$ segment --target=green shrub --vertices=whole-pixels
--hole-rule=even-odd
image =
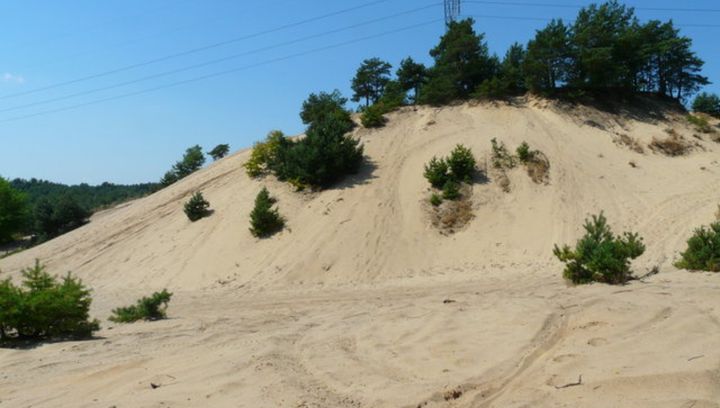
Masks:
[[[311,94],[303,103],[300,115],[303,122],[311,128],[318,124],[329,120],[341,125],[342,135],[352,130],[355,125],[351,117],[350,112],[344,107],[348,100],[343,97],[339,91],[336,90],[330,93],[322,92],[315,94]]]
[[[383,116],[385,112],[385,108],[382,103],[377,103],[366,108],[361,115],[361,122],[364,127],[369,128],[377,128],[382,127],[387,123],[387,119]]]
[[[267,135],[264,142],[258,142],[254,144],[250,159],[243,165],[248,175],[253,178],[261,176],[264,173],[277,161],[278,152],[287,141],[283,133],[278,130],[273,130]]]
[[[527,142],[523,142],[517,147],[516,152],[517,156],[520,161],[525,164],[532,160],[535,152],[530,150],[530,148]]]
[[[498,142],[496,138],[491,139],[492,151],[492,158],[494,167],[499,168],[510,169],[516,167],[515,158],[510,154],[505,146],[503,142]]]
[[[436,207],[442,204],[443,200],[441,196],[439,194],[435,193],[433,193],[430,198],[430,204]]]
[[[89,310],[92,301],[89,290],[80,281],[69,273],[60,281],[46,272],[45,267],[36,261],[35,266],[22,271],[23,282],[21,287],[17,287],[8,279],[0,282],[0,341],[15,340],[70,339],[78,339],[91,337],[94,331],[99,330],[99,321],[89,319]]]
[[[164,186],[170,185],[200,169],[205,164],[205,158],[202,149],[198,144],[187,149],[182,159],[174,164],[170,170],[163,177],[160,182]]]
[[[469,183],[470,183],[475,172],[476,161],[470,149],[460,144],[458,144],[451,152],[446,160],[450,171],[451,178],[457,182],[463,181]]]
[[[256,237],[262,238],[267,237],[283,229],[284,225],[284,220],[277,208],[272,208],[276,201],[275,199],[271,197],[267,189],[264,187],[258,194],[255,201],[255,205],[250,215],[251,223],[250,232]]]
[[[424,177],[428,180],[433,187],[438,188],[442,188],[450,178],[449,167],[446,160],[443,158],[438,159],[437,157],[433,157],[430,162],[425,165]]]
[[[166,310],[173,294],[164,289],[160,292],[155,292],[149,297],[143,297],[137,301],[135,305],[117,308],[112,311],[113,315],[108,320],[119,323],[131,323],[140,320],[152,321],[166,319]]]
[[[584,227],[586,235],[578,241],[574,250],[566,245],[561,248],[555,245],[553,254],[566,265],[563,275],[567,279],[577,284],[600,282],[611,284],[623,284],[633,277],[630,267],[630,260],[638,257],[644,253],[645,247],[637,233],[626,232],[622,237],[613,234],[604,215],[601,212],[599,216],[592,216],[592,220],[586,220]]]
[[[461,195],[460,192],[460,184],[456,181],[451,179],[447,181],[443,187],[443,198],[449,200],[455,200],[459,199]]]
[[[280,180],[290,181],[303,186],[312,186],[318,188],[325,188],[340,180],[347,175],[357,173],[363,162],[363,148],[359,141],[346,134],[348,128],[342,119],[329,117],[312,124],[308,129],[305,137],[296,141],[287,141],[279,148],[277,159],[269,167]]]
[[[706,118],[700,116],[694,115],[687,115],[688,122],[695,126],[697,130],[703,133],[713,133],[714,130]]]
[[[211,156],[214,160],[218,160],[224,158],[229,152],[230,146],[227,144],[220,144],[215,147],[209,152],[207,154]]]
[[[196,192],[190,199],[189,201],[184,204],[184,211],[187,216],[189,220],[193,222],[205,217],[210,213],[209,209],[210,203],[205,200],[201,192]]]
[[[714,222],[708,228],[702,227],[695,230],[694,234],[687,242],[687,249],[681,254],[681,258],[675,264],[677,268],[692,270],[699,270],[716,272],[720,272],[720,222]]]

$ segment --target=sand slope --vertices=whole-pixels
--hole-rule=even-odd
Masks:
[[[575,406],[720,407],[720,279],[718,275],[678,271],[671,265],[694,227],[712,221],[720,199],[720,145],[689,127],[681,115],[667,112],[661,117],[632,113],[613,115],[588,108],[565,109],[547,101],[532,100],[515,107],[502,104],[410,109],[393,114],[386,129],[355,131],[365,146],[368,162],[359,174],[323,193],[295,193],[290,186],[270,179],[250,180],[241,167],[249,152],[239,152],[158,193],[96,217],[91,224],[31,250],[0,260],[0,269],[13,276],[38,257],[57,273],[72,270],[95,289],[94,315],[105,319],[111,309],[164,286],[175,292],[168,321],[121,326],[105,323],[98,340],[43,345],[30,350],[0,350],[0,406],[157,407],[161,406],[326,407],[500,407]],[[567,287],[560,277],[562,266],[551,256],[552,245],[576,240],[584,218],[603,209],[615,230],[634,229],[644,237],[649,250],[634,265],[642,273],[658,265],[660,274],[624,287],[601,286]],[[423,165],[434,155],[445,155],[458,142],[472,148],[489,178],[474,185],[473,207],[476,218],[465,228],[447,237],[430,225]],[[493,136],[513,150],[522,140],[545,153],[551,162],[550,184],[535,185],[521,167],[510,171],[511,192],[503,193],[488,162]],[[248,216],[255,196],[263,184],[276,196],[289,228],[270,240],[257,240],[248,233]],[[696,145],[688,156],[670,158],[648,150],[643,155],[613,141],[623,134],[646,146],[654,137],[665,138],[670,128]],[[182,212],[182,204],[194,191],[202,191],[216,212],[211,217],[191,224]],[[555,388],[578,381],[582,374],[582,385]]]

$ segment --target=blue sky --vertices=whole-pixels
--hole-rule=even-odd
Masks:
[[[158,180],[187,147],[198,143],[208,150],[218,143],[230,143],[233,151],[248,146],[274,128],[293,135],[303,130],[298,114],[302,102],[310,92],[337,89],[350,96],[349,82],[362,59],[377,56],[396,65],[406,55],[430,64],[428,51],[443,33],[442,2],[417,0],[345,0],[339,1],[301,0],[234,1],[230,0],[13,0],[4,2],[0,19],[4,40],[0,44],[0,170],[2,177],[42,178],[67,183],[131,183]],[[491,51],[501,55],[513,41],[525,42],[553,16],[572,20],[577,8],[547,6],[589,4],[580,0],[524,0],[545,6],[498,4],[464,4],[463,16],[476,16],[478,31],[485,32]],[[673,19],[694,42],[694,48],[706,62],[704,74],[720,83],[720,55],[716,41],[720,33],[719,13],[651,10],[642,8],[720,9],[717,0],[676,1],[666,0],[636,0],[625,3],[637,7],[639,19]],[[65,85],[60,84],[234,39],[224,45]],[[353,7],[353,11],[248,38],[243,37]],[[286,59],[293,55],[392,31],[395,33]],[[204,76],[209,78],[151,92],[144,91]],[[231,57],[223,62],[193,68],[188,67]],[[720,94],[720,86],[714,83],[706,89]],[[394,15],[398,16],[373,23],[362,23]],[[113,99],[133,92],[138,95]],[[687,24],[717,27],[682,26]]]

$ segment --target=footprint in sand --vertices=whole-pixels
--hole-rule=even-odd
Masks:
[[[573,359],[578,356],[575,354],[564,354],[556,356],[551,360],[554,362],[560,363],[565,362]]]
[[[607,339],[599,337],[598,338],[594,338],[589,340],[587,344],[591,345],[592,346],[597,347],[601,346],[606,345],[609,343]]]

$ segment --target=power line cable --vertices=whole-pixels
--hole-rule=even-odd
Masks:
[[[256,63],[183,80],[155,87],[87,102],[60,108],[38,112],[31,114],[8,118],[0,121],[0,123],[5,123],[64,111],[130,97],[195,82],[230,74],[249,69],[295,58],[357,43],[398,33],[437,23],[444,20],[443,18],[438,18],[428,21],[376,34],[342,42],[293,54]]]
[[[0,109],[0,113],[22,109],[65,100],[77,97],[113,89],[179,73],[224,62],[246,56],[310,40],[372,24],[397,18],[415,13],[435,7],[441,4],[436,2],[428,5],[396,13],[386,16],[366,21],[348,26],[324,32],[303,37],[289,41],[255,49],[241,53],[228,56],[208,61],[150,75],[139,78],[110,85],[39,101]]]
[[[262,31],[218,42],[168,55],[137,63],[71,80],[12,94],[0,96],[0,100],[31,94],[85,81],[111,75],[133,69],[185,56],[254,38],[310,23],[372,6],[392,0],[376,0],[367,3],[314,17]]]

